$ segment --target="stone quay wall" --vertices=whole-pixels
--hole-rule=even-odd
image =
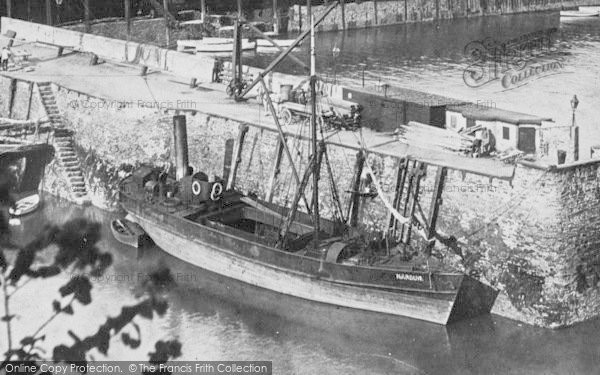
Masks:
[[[545,327],[560,327],[597,317],[600,304],[600,160],[546,168],[518,165],[512,182],[449,171],[443,197],[438,229],[457,238],[459,246],[453,249],[437,243],[433,256],[501,290],[492,312],[511,318]],[[173,166],[172,114],[150,108],[103,106],[104,99],[86,96],[54,85],[57,104],[68,128],[72,129],[88,187],[95,204],[107,209],[117,209],[117,186],[119,181],[136,166],[145,163],[164,167]],[[223,176],[225,141],[237,137],[240,123],[223,118],[198,113],[187,116],[190,163],[196,169],[212,175]],[[243,149],[236,185],[239,189],[264,197],[272,167],[277,138],[274,132],[250,127]],[[356,154],[354,150],[332,147],[329,152],[334,177],[341,195],[343,207],[347,207]],[[392,199],[398,164],[395,158],[370,155],[367,161],[376,173],[388,200]],[[388,221],[388,214],[379,199],[364,198],[363,203],[361,226],[383,232]],[[275,189],[275,202],[289,206],[294,190],[290,164],[284,157],[281,167],[282,172]],[[327,167],[322,166],[321,191],[323,214],[328,217],[334,217]],[[421,188],[423,208],[427,214],[437,167],[429,166]],[[46,190],[59,195],[64,187],[58,169],[51,163],[44,182]],[[303,141],[289,139],[301,174],[306,166],[309,146]],[[6,101],[10,79],[0,78],[0,116],[6,116]],[[14,110],[22,107],[29,84],[19,83]],[[304,136],[309,130],[299,125],[292,125],[291,131]],[[33,117],[43,116],[43,109],[38,103]],[[88,101],[88,106],[73,105],[73,101]]]
[[[436,256],[464,271],[489,283],[502,291],[493,312],[529,323],[550,327],[563,326],[593,317],[597,314],[600,298],[598,287],[600,271],[600,237],[597,233],[600,196],[598,163],[584,163],[548,170],[518,166],[512,183],[468,175],[464,178],[460,172],[449,172],[440,218],[439,230],[458,237],[461,249],[458,253],[438,244]],[[95,202],[104,202],[104,208],[115,208],[117,183],[132,168],[142,163],[164,166],[173,163],[173,147],[171,138],[172,114],[164,114],[148,108],[100,108],[101,99],[88,97],[56,87],[57,102],[69,127],[73,129],[88,183]],[[223,173],[225,140],[236,137],[240,124],[226,119],[199,114],[187,115],[190,161],[195,168],[220,177]],[[246,137],[237,185],[242,190],[264,196],[275,149],[276,134],[251,127]],[[330,152],[332,166],[345,206],[349,195],[342,192],[350,187],[355,159],[354,151],[334,147]],[[398,160],[371,156],[368,162],[379,175],[383,188],[391,200]],[[385,210],[378,200],[366,200],[362,225],[382,230],[387,220]],[[294,190],[289,165],[284,158],[281,176],[275,191],[275,202],[288,205]],[[321,181],[324,215],[334,216],[327,175],[324,171]],[[423,202],[429,202],[436,167],[429,167],[422,189]],[[60,177],[51,170],[46,181],[46,188],[54,193],[58,189]],[[306,160],[308,145],[304,142],[291,142],[299,159]],[[96,105],[72,106],[74,100],[98,101]],[[8,90],[8,80],[3,79],[0,86],[3,94]],[[137,142],[129,142],[133,133]]]
[[[542,11],[557,10],[586,5],[597,5],[597,0],[570,1],[552,0],[483,0],[479,1],[471,0],[376,0],[351,2],[339,5],[318,27],[318,31],[329,31],[380,26],[403,23],[426,22],[448,19]],[[308,24],[306,6],[295,5],[288,10],[288,31],[294,31],[305,30]],[[326,5],[313,6],[313,14],[318,15],[325,9]]]
[[[135,18],[131,20],[130,41],[141,43],[146,43],[161,46],[166,46],[167,42],[166,37],[165,22],[164,18],[141,18],[139,19]],[[127,40],[127,24],[125,20],[120,19],[101,22],[91,23],[90,34],[116,39]],[[170,33],[170,44],[175,46],[175,42],[180,39],[193,39],[198,36],[191,34],[185,29],[172,26],[169,31]],[[85,32],[85,24],[81,23],[77,23],[72,25],[62,26],[66,29],[83,33]]]

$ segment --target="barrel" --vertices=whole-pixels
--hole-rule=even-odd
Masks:
[[[293,86],[289,84],[284,84],[280,85],[280,93],[279,95],[281,100],[284,101],[289,101],[290,99],[290,94],[292,90]]]
[[[557,150],[557,154],[558,164],[560,165],[565,163],[566,161],[567,152],[563,150]]]

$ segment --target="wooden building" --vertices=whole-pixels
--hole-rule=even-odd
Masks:
[[[438,127],[444,127],[446,118],[446,106],[464,103],[458,100],[408,89],[394,88],[393,94],[388,95],[354,88],[343,87],[343,99],[359,103],[363,107],[362,120],[363,125],[377,131],[395,131],[399,125],[413,121]]]
[[[494,138],[496,149],[501,152],[510,149],[517,149],[529,154],[534,154],[539,151],[540,143],[540,130],[543,122],[552,121],[551,119],[499,109],[498,108],[470,103],[468,104],[454,105],[446,107],[446,127],[457,132],[466,129],[478,126],[480,125],[488,130]]]

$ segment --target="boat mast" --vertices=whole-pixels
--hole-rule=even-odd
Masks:
[[[311,13],[309,14],[311,25],[311,43],[310,48],[311,52],[310,63],[310,69],[311,111],[312,147],[313,162],[313,210],[314,236],[314,248],[317,249],[319,241],[320,222],[319,211],[319,199],[318,184],[320,168],[318,160],[317,149],[317,132],[316,109],[316,83],[317,79],[315,65],[315,48],[314,19]]]

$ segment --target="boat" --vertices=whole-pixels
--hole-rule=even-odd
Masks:
[[[279,47],[285,48],[291,46],[295,41],[295,39],[277,39],[273,38],[272,40],[277,43]],[[258,49],[259,48],[276,48],[269,40],[265,39],[257,39],[256,41]]]
[[[46,165],[51,162],[54,156],[54,149],[51,145],[45,144],[0,144],[0,170],[11,176],[12,187],[11,192],[14,201],[13,206],[9,208],[9,214],[13,217],[20,217],[31,213],[37,210],[41,203],[40,192],[40,183],[43,177]]]
[[[230,53],[233,49],[233,40],[225,38],[203,38],[205,39],[191,40],[177,40],[177,50],[181,52],[202,53]],[[255,50],[257,45],[255,41],[250,41],[246,39],[242,41],[242,50],[245,51]]]
[[[137,248],[141,247],[145,240],[146,235],[143,229],[139,225],[134,222],[130,221],[126,219],[116,219],[111,221],[111,231],[115,239],[119,242],[123,244]]]
[[[600,6],[579,6],[578,9],[579,11],[584,12],[600,12]]]
[[[24,216],[33,212],[36,211],[40,204],[41,199],[39,194],[33,194],[20,199],[15,202],[14,207],[9,208],[9,214],[13,217],[17,217]]]
[[[443,325],[489,312],[498,292],[489,286],[436,260],[430,253],[436,239],[450,245],[453,239],[434,230],[442,198],[445,168],[438,168],[435,188],[437,199],[431,199],[430,216],[426,223],[420,221],[414,208],[409,210],[409,201],[414,202],[418,198],[421,162],[407,159],[398,180],[402,179],[402,189],[411,193],[402,195],[399,187],[393,205],[386,201],[362,150],[357,157],[349,205],[346,210],[333,192],[336,217],[321,216],[319,209],[318,177],[321,162],[329,164],[326,144],[318,140],[316,110],[311,111],[312,154],[303,175],[298,174],[294,163],[290,163],[296,179],[296,188],[291,205],[282,206],[269,199],[260,199],[236,189],[235,182],[240,155],[228,158],[232,164],[224,178],[193,171],[188,165],[185,115],[174,116],[175,173],[146,165],[136,169],[119,183],[120,205],[157,245],[167,253],[200,269],[218,274],[233,280],[309,301],[346,308],[413,318]],[[388,243],[358,224],[365,197],[379,197],[391,214]],[[312,108],[316,108],[317,78],[315,70],[314,27],[311,38],[311,75],[310,81]],[[366,170],[378,192],[375,196],[362,176]],[[314,204],[310,204],[304,194],[311,178]],[[410,234],[424,238],[421,248],[415,248]],[[331,191],[336,193],[335,178],[330,175]],[[399,213],[401,202],[406,213]],[[276,110],[268,101],[272,114]]]
[[[600,14],[597,10],[591,11],[574,10],[572,11],[560,11],[560,17],[563,18],[581,18],[598,17]]]

